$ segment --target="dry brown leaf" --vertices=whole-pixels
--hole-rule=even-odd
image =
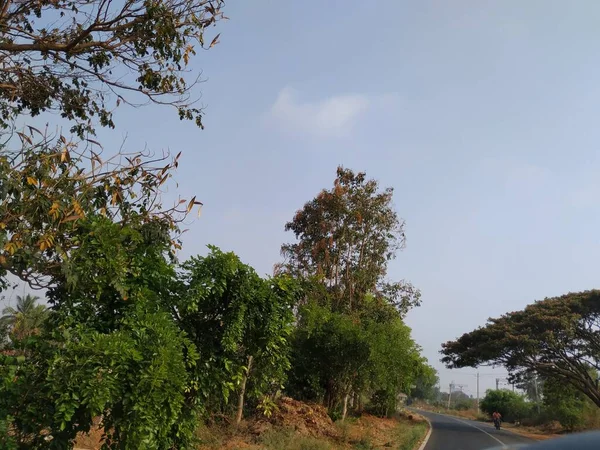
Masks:
[[[209,47],[210,48],[214,47],[219,41],[218,40],[220,36],[220,32],[219,34],[217,34],[210,44]]]
[[[82,218],[81,217],[80,215],[72,215],[63,219],[61,222],[62,223],[74,221]]]

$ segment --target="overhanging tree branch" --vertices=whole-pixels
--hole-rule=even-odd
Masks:
[[[193,119],[201,127],[201,109],[193,107],[192,90],[199,78],[187,80],[185,69],[197,46],[204,46],[204,34],[207,28],[223,18],[223,0],[128,0],[121,4],[107,0],[25,0],[15,3],[5,0],[0,5],[0,99],[4,102],[0,107],[0,125],[7,127],[17,115],[25,112],[34,116],[48,110],[58,110],[67,118],[75,122],[73,130],[81,136],[94,130],[94,121],[98,120],[101,126],[113,126],[113,106],[121,102],[136,103],[126,99],[124,94],[135,95],[139,93],[155,103],[176,106],[180,119]],[[218,34],[207,47],[213,47],[218,41]],[[38,17],[42,18],[45,28],[37,26]],[[131,72],[122,72],[125,67]]]

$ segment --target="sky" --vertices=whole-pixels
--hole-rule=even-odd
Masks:
[[[208,51],[199,51],[190,67],[206,79],[199,87],[206,114],[204,131],[178,119],[173,111],[156,107],[134,109],[121,106],[115,116],[117,129],[98,133],[105,148],[117,148],[127,135],[126,148],[183,151],[176,178],[181,196],[195,195],[205,204],[201,218],[189,223],[181,258],[205,252],[207,243],[235,252],[261,274],[271,274],[281,244],[293,238],[282,229],[293,213],[322,189],[331,187],[338,164],[360,171],[395,189],[394,202],[399,215],[406,220],[407,246],[389,266],[391,280],[407,279],[422,290],[422,304],[405,318],[431,364],[439,370],[442,390],[453,380],[464,385],[465,392],[476,395],[475,369],[447,371],[439,361],[440,344],[484,324],[488,317],[519,309],[537,299],[598,287],[597,256],[600,252],[599,170],[600,110],[600,1],[511,0],[329,1],[230,0],[224,10],[229,19],[207,32],[211,37],[220,32],[220,44]],[[504,369],[481,368],[480,391],[493,387]]]

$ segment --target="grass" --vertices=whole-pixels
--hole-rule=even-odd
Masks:
[[[428,426],[426,422],[413,423],[403,420],[399,422],[399,423],[395,431],[394,436],[398,450],[412,450],[416,448],[418,444],[425,436],[428,430]]]
[[[234,437],[238,431],[235,427],[227,424],[216,424],[211,426],[201,423],[196,431],[196,437],[201,448],[219,449],[223,447],[225,443]]]
[[[218,448],[222,444],[223,440],[222,436],[221,436],[213,430],[209,428],[202,424],[196,432],[196,437],[198,438],[200,445],[211,448]]]
[[[366,438],[361,438],[358,442],[353,443],[353,449],[360,450],[371,450],[375,448],[368,437],[364,437]]]
[[[275,427],[268,429],[258,436],[251,433],[247,427],[234,427],[225,425],[201,426],[198,432],[198,437],[201,442],[200,449],[207,450],[219,449],[286,450],[371,450],[383,448],[402,450],[415,450],[425,435],[428,429],[427,423],[400,416],[396,419],[382,419],[366,415],[359,418],[348,417],[345,422],[336,423],[338,432],[336,437],[322,435],[315,437],[301,434],[292,428]]]
[[[385,419],[377,418],[373,416],[365,415],[360,418],[336,424],[340,433],[341,448],[346,449],[350,448],[356,450],[371,450],[383,448],[387,448],[401,450],[415,450],[428,431],[428,426],[427,422],[411,419],[402,415],[398,415],[396,419]]]
[[[350,435],[352,426],[357,420],[353,417],[348,417],[344,422],[340,421],[334,422],[339,432],[340,438],[342,442],[349,442],[351,438]]]
[[[273,429],[263,434],[260,438],[260,444],[267,450],[279,450],[283,449],[296,450],[333,450],[333,448],[329,442],[325,440],[306,436],[300,436],[289,429]]]

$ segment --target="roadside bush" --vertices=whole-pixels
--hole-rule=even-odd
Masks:
[[[461,398],[453,405],[454,409],[458,410],[459,411],[465,411],[473,408],[474,404],[473,400],[465,398]]]
[[[396,398],[393,392],[390,395],[390,392],[383,390],[379,390],[374,392],[371,398],[368,406],[367,411],[377,416],[382,417],[388,417],[391,413],[395,413],[396,403]]]
[[[5,450],[13,450],[17,449],[17,444],[13,437],[10,433],[11,421],[11,417],[6,417],[4,418],[0,418],[0,449]]]
[[[596,405],[589,401],[586,401],[585,405],[583,410],[584,422],[583,428],[588,429],[600,429],[600,408],[596,407]]]
[[[508,390],[488,390],[480,405],[481,410],[489,415],[496,411],[502,415],[504,421],[512,422],[519,421],[530,414],[531,410],[531,405],[526,402],[523,396]]]
[[[555,411],[555,415],[559,422],[566,430],[571,431],[581,428],[584,423],[584,419],[583,412],[580,405],[576,404],[578,403],[574,401],[558,405]]]
[[[12,416],[15,436],[20,446],[33,449],[71,449],[76,433],[89,431],[94,418],[101,415],[105,436],[104,448],[130,450],[142,448],[191,448],[197,422],[193,405],[188,403],[189,380],[187,368],[196,363],[197,355],[192,344],[175,325],[166,313],[150,312],[136,305],[123,321],[118,330],[102,333],[82,327],[62,328],[62,340],[57,332],[52,340],[45,335],[28,347],[26,356],[11,366],[0,366],[3,378],[0,382],[0,414]]]
[[[583,428],[585,421],[585,415],[584,408],[587,403],[591,403],[585,396],[573,388],[569,387],[557,380],[549,379],[544,384],[544,404],[551,419],[558,420],[563,427],[568,431],[572,431]]]

